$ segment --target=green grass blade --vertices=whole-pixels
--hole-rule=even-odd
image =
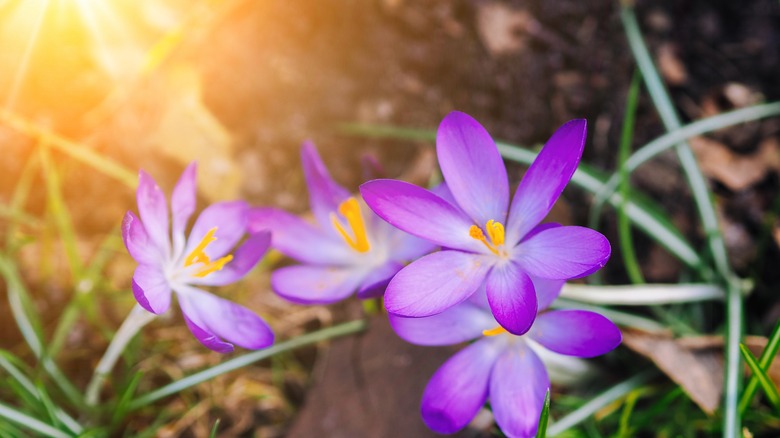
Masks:
[[[548,430],[548,434],[551,436],[559,435],[590,417],[598,411],[611,403],[627,395],[644,384],[657,374],[657,371],[652,370],[640,373],[616,385],[595,397],[577,409],[551,425]]]
[[[651,332],[663,332],[669,329],[665,326],[652,319],[626,312],[599,306],[590,305],[564,298],[559,298],[552,304],[552,308],[586,310],[598,313],[606,317],[616,324],[621,326],[628,327]]]
[[[641,147],[629,157],[625,164],[627,171],[632,172],[643,164],[661,153],[674,147],[678,144],[694,137],[731,126],[764,118],[780,116],[780,101],[767,104],[762,104],[736,110],[699,120],[688,124],[678,129],[670,131]],[[616,173],[609,178],[604,191],[597,193],[593,203],[594,211],[600,211],[609,196],[616,191],[619,181],[619,175]]]
[[[214,424],[210,433],[209,438],[216,438],[217,436],[218,429],[220,424],[221,419],[217,419]]]
[[[729,266],[723,237],[719,230],[717,218],[706,182],[690,147],[685,143],[679,143],[676,147],[677,154],[687,179],[707,237],[708,246],[712,255],[717,273],[725,283],[727,294],[727,331],[725,353],[724,396],[723,402],[724,418],[723,434],[727,437],[736,437],[740,435],[741,421],[737,405],[741,378],[741,363],[739,349],[739,343],[742,333],[743,304],[740,289]],[[667,130],[674,130],[681,127],[681,123],[642,37],[633,8],[626,4],[621,4],[621,19],[629,45],[639,68],[643,76],[649,93]]]
[[[81,407],[85,406],[80,392],[60,370],[54,362],[47,356],[43,346],[39,320],[30,316],[35,314],[31,309],[29,294],[23,284],[15,266],[9,259],[0,254],[0,275],[6,280],[7,292],[12,314],[26,342],[45,370],[74,405]]]
[[[132,398],[135,394],[137,388],[143,374],[142,372],[136,372],[120,396],[113,410],[111,422],[111,428],[113,428],[121,422],[129,411],[128,406]]]
[[[143,395],[132,401],[128,406],[128,410],[135,410],[153,402],[224,374],[278,354],[314,343],[333,338],[357,333],[365,329],[366,323],[362,320],[356,320],[300,336],[275,345],[266,349],[248,353],[191,375]]]
[[[17,131],[38,140],[45,139],[52,147],[76,160],[81,162],[104,174],[121,182],[131,189],[135,189],[137,184],[137,175],[123,166],[78,143],[71,141],[18,116],[7,110],[0,109],[0,122],[5,124]]]
[[[550,399],[550,389],[548,389],[546,393],[544,401],[543,408],[540,415],[537,433],[535,438],[544,438],[546,437],[549,419]]]
[[[725,292],[719,286],[707,284],[663,284],[627,285],[590,285],[570,283],[565,283],[559,297],[593,304],[630,306],[651,306],[725,299]]]
[[[83,264],[77,250],[77,240],[70,213],[68,212],[62,192],[58,171],[51,161],[51,157],[47,145],[41,144],[39,152],[43,176],[44,176],[47,198],[47,206],[50,214],[53,219],[59,235],[62,240],[68,264],[74,284],[78,284],[81,278],[83,269]]]
[[[625,165],[627,159],[630,152],[633,138],[636,112],[641,81],[641,76],[637,71],[633,76],[627,99],[625,116],[619,148],[618,163],[620,181],[619,186],[622,199],[617,208],[619,243],[626,271],[632,283],[641,284],[645,282],[636,254],[631,233],[631,225],[626,210],[629,194],[629,173]]]
[[[0,416],[10,421],[23,426],[44,436],[55,438],[71,438],[74,436],[66,433],[36,419],[3,404],[0,404]]]
[[[745,344],[741,343],[739,345],[742,355],[753,374],[758,379],[759,383],[771,404],[773,405],[776,411],[780,412],[780,396],[776,387],[764,370]]]
[[[780,320],[774,328],[766,346],[759,359],[759,365],[762,370],[768,370],[780,349]],[[759,384],[759,377],[755,372],[746,385],[739,403],[739,410],[742,415],[746,412],[754,396]]]

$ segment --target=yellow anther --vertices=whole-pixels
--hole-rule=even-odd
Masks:
[[[355,250],[362,253],[369,251],[370,247],[364,220],[361,211],[359,203],[354,197],[350,197],[339,205],[338,210],[339,214],[346,220],[352,232],[352,236],[345,230],[338,217],[335,213],[331,213],[331,220],[333,225],[348,245]]]
[[[187,267],[197,263],[204,267],[192,276],[202,278],[212,273],[220,270],[234,258],[231,254],[220,258],[213,262],[205,252],[206,247],[217,239],[214,235],[217,231],[217,227],[213,227],[206,234],[199,243],[188,255],[185,259],[184,266]]]
[[[490,239],[495,246],[499,246],[504,244],[505,240],[505,233],[504,226],[499,222],[493,220],[489,220],[486,224],[486,230]]]
[[[482,334],[485,336],[493,336],[498,335],[502,333],[507,333],[507,331],[504,327],[500,326],[487,330],[483,330]]]
[[[493,254],[498,255],[504,254],[502,247],[505,242],[505,232],[503,224],[493,220],[489,220],[486,224],[485,228],[489,237],[486,237],[482,230],[474,224],[469,229],[469,236],[482,242]]]

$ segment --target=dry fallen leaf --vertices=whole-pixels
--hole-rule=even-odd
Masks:
[[[682,387],[692,400],[707,414],[712,415],[718,407],[721,399],[723,378],[723,354],[724,340],[722,336],[703,336],[680,338],[674,338],[668,333],[652,333],[629,329],[623,329],[624,345],[653,361],[668,377]],[[743,341],[755,356],[759,358],[767,343],[767,338],[756,336],[746,336]],[[769,376],[776,384],[780,384],[780,362],[774,361],[769,370]]]
[[[657,54],[659,69],[661,74],[668,83],[676,86],[684,84],[687,80],[688,74],[685,66],[680,59],[675,46],[670,43],[665,43],[658,48]]]
[[[762,180],[770,170],[780,170],[780,156],[778,152],[780,146],[777,139],[771,137],[762,141],[755,153],[748,155],[737,154],[720,142],[703,137],[696,137],[689,140],[704,173],[708,176],[719,181],[733,191],[740,191],[749,187]]]
[[[492,2],[479,5],[477,16],[477,27],[480,38],[490,53],[495,56],[521,51],[525,46],[525,39],[520,33],[531,19],[530,15],[527,11],[515,9],[501,3]]]

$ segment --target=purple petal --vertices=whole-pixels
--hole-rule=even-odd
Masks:
[[[357,293],[358,298],[363,299],[379,297],[383,295],[387,286],[394,275],[402,269],[404,265],[397,262],[390,261],[382,265],[371,270],[363,280]]]
[[[181,289],[178,295],[182,311],[193,334],[207,347],[220,352],[227,352],[232,351],[232,346],[227,350],[228,345],[224,340],[247,349],[259,349],[267,347],[273,344],[274,334],[266,322],[249,309],[232,302],[194,288],[185,287]]]
[[[602,234],[587,228],[575,226],[565,226],[544,230],[520,243],[514,250],[513,259],[518,262],[525,271],[534,276],[551,279],[571,279],[587,275],[604,266],[609,258],[611,250],[609,242]]]
[[[469,230],[473,223],[462,211],[429,191],[406,182],[394,180],[374,180],[361,185],[360,190],[364,200],[375,213],[390,224],[404,231],[442,246],[474,252],[487,252],[483,245],[469,235]]]
[[[163,255],[155,244],[149,240],[148,234],[139,218],[135,216],[132,212],[128,211],[123,218],[122,227],[122,234],[125,245],[133,259],[140,264],[159,264],[163,259]]]
[[[495,321],[491,314],[479,306],[474,304],[469,301],[465,301],[439,314],[428,317],[418,318],[403,317],[392,314],[388,315],[390,323],[393,328],[400,337],[408,342],[419,345],[432,346],[450,345],[468,341],[481,337],[484,330],[495,328]]]
[[[488,394],[488,386],[492,367],[501,349],[497,347],[497,343],[490,339],[484,339],[470,345],[452,357],[439,368],[426,386],[422,399],[421,408],[422,417],[427,426],[435,432],[446,434],[454,433],[466,426],[484,404]],[[517,375],[512,378],[517,379]]]
[[[423,257],[404,268],[392,279],[385,293],[385,305],[388,312],[407,317],[423,317],[437,314],[465,300],[476,291],[483,282],[490,267],[490,261],[483,256],[457,251],[440,251]]]
[[[468,115],[460,112],[452,112],[444,118],[439,127],[436,141],[438,158],[442,173],[452,194],[461,208],[481,227],[489,220],[493,220],[504,223],[507,216],[509,197],[509,189],[506,169],[495,143],[486,130],[474,119]]]
[[[172,218],[172,230],[174,249],[174,253],[179,253],[184,246],[186,225],[189,219],[194,212],[196,207],[196,178],[197,164],[193,161],[183,172],[173,191],[171,200]]]
[[[270,208],[254,208],[249,211],[249,230],[254,232],[266,229],[272,231],[272,247],[286,255],[303,263],[320,264],[350,264],[355,263],[358,253],[352,249],[339,237],[314,227],[297,216],[291,214],[281,210]]]
[[[622,340],[622,334],[615,324],[605,317],[597,313],[581,310],[559,310],[542,313],[538,316],[535,324],[529,332],[529,336],[544,347],[554,352],[566,355],[582,357],[592,357],[604,354],[616,348]]]
[[[535,353],[530,348],[518,342],[515,348],[506,350],[498,359],[493,367],[490,379],[490,400],[496,422],[501,429],[507,436],[518,437],[532,437],[536,435],[539,419],[543,406],[546,393],[550,386],[549,378],[544,365]]]
[[[189,283],[213,286],[220,286],[232,283],[245,276],[262,258],[269,246],[271,238],[270,232],[266,231],[261,231],[250,235],[248,239],[233,253],[233,258],[222,270],[211,273],[202,278],[193,278]]]
[[[271,278],[271,284],[273,289],[277,294],[290,301],[301,304],[326,304],[335,302],[346,298],[355,292],[366,274],[353,268],[325,266],[297,265],[278,269],[273,272]]]
[[[142,264],[136,268],[132,281],[132,288],[135,298],[142,307],[150,312],[157,314],[163,314],[168,310],[171,300],[171,289],[165,276],[158,266]]]
[[[226,255],[238,242],[245,234],[247,227],[249,207],[244,201],[232,201],[215,203],[206,208],[197,219],[190,233],[185,251],[185,255],[189,254],[202,240],[211,229],[216,227],[215,240],[207,246],[205,252],[210,258],[215,259]]]
[[[305,142],[302,147],[301,154],[303,170],[310,197],[310,207],[318,222],[322,227],[326,227],[329,232],[331,221],[330,217],[331,213],[337,212],[339,204],[350,197],[350,193],[333,180],[318,153],[315,146],[310,142]]]
[[[139,184],[136,195],[139,213],[145,229],[150,239],[160,249],[163,254],[170,254],[169,219],[168,208],[165,196],[160,188],[151,176],[142,170],[139,173]]]
[[[393,228],[389,233],[387,245],[388,249],[388,257],[393,260],[398,261],[409,262],[417,259],[422,256],[431,252],[438,247],[436,244],[412,235],[401,230]],[[389,227],[393,226],[385,224]]]
[[[536,294],[538,306],[538,312],[548,308],[560,294],[562,288],[566,281],[564,280],[555,280],[547,279],[531,276]]]
[[[492,312],[497,322],[508,331],[516,335],[521,335],[528,331],[535,319],[537,310],[537,298],[531,278],[515,263],[511,262],[496,264],[487,277],[486,287],[488,300]]]
[[[569,181],[576,169],[581,157],[586,137],[587,123],[583,118],[566,123],[555,132],[542,149],[524,176],[514,196],[506,226],[506,240],[508,245],[513,245],[520,241],[527,233],[545,218]]]

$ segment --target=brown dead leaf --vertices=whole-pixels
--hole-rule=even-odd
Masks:
[[[531,19],[530,15],[527,11],[512,8],[502,3],[490,2],[479,6],[477,13],[477,27],[480,38],[490,53],[495,56],[522,51],[525,47],[525,39],[520,33]]]
[[[634,330],[624,330],[624,344],[630,348],[653,361],[665,374],[682,387],[692,400],[706,413],[712,415],[718,407],[722,392],[723,371],[718,352],[709,349],[695,350],[684,346],[670,335],[650,333]]]
[[[703,336],[679,338],[675,339],[669,333],[652,333],[624,328],[623,332],[625,345],[654,362],[670,379],[679,384],[694,402],[706,413],[712,415],[719,405],[722,393],[724,337],[720,336]],[[765,337],[747,336],[742,340],[757,358],[761,355],[768,341]],[[780,384],[780,362],[774,360],[768,373],[775,384]],[[746,366],[744,371],[749,372]]]
[[[758,149],[754,154],[746,155],[736,154],[723,144],[705,137],[697,137],[690,139],[691,146],[701,166],[703,173],[710,177],[719,181],[733,191],[740,191],[749,187],[762,180],[770,170],[780,170],[780,156],[778,152],[780,144],[776,138],[767,138],[759,145]]]
[[[687,69],[679,57],[677,49],[672,43],[665,43],[658,48],[657,54],[659,69],[661,74],[668,83],[676,86],[684,84],[687,80],[688,76]]]

